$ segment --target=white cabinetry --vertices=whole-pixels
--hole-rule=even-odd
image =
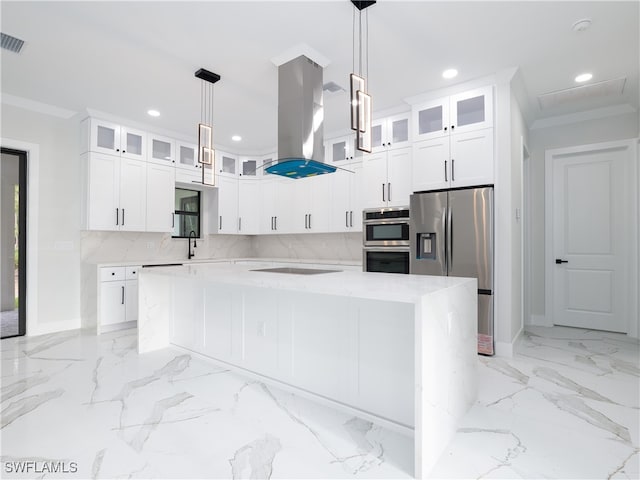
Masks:
[[[250,235],[254,235],[260,233],[260,213],[261,209],[260,196],[260,183],[259,179],[251,177],[241,177],[238,181],[238,233]]]
[[[343,167],[347,170],[339,169],[334,173],[329,175],[330,179],[329,223],[329,231],[334,232],[361,231],[362,227],[362,190],[361,186],[362,182],[362,163],[348,164]]]
[[[166,137],[153,134],[149,134],[148,139],[148,161],[164,165],[173,165],[175,162],[175,141],[171,138]]]
[[[133,326],[130,322],[136,322],[138,314],[138,279],[139,266],[116,266],[114,267],[103,267],[99,269],[99,292],[98,333]]]
[[[94,119],[87,118],[82,123],[82,139],[81,154],[89,151],[103,153],[138,160],[146,160],[146,136],[145,132],[129,128],[115,123]]]
[[[216,181],[218,193],[218,233],[229,234],[237,233],[238,229],[238,177],[219,176]]]
[[[215,166],[220,176],[237,177],[238,173],[238,156],[219,150],[215,150],[215,160],[216,164]]]
[[[414,108],[415,138],[420,140],[413,145],[412,178],[412,192],[487,184],[494,184],[494,160],[492,87],[487,87],[419,105]]]
[[[363,208],[368,208],[398,206],[405,206],[409,204],[409,196],[411,192],[411,162],[412,150],[410,146],[366,155],[363,160]]]
[[[202,182],[202,171],[201,166],[198,162],[198,154],[197,145],[179,141],[176,141],[175,146],[176,159],[175,166],[175,181],[179,183],[184,183],[189,184]]]
[[[81,160],[84,173],[83,185],[85,189],[85,201],[82,206],[83,212],[83,228],[90,230],[107,230],[144,231],[146,218],[146,172],[147,164],[141,161],[98,153],[90,153],[82,156]]]
[[[424,102],[413,107],[413,127],[414,131],[413,140],[417,141],[430,139],[446,135],[493,127],[493,101],[492,86],[486,87],[465,92],[452,96]]]
[[[293,187],[293,201],[289,207],[293,212],[293,216],[291,219],[291,229],[288,233],[321,232],[327,232],[329,228],[329,209],[328,204],[329,200],[330,176],[335,174],[315,176],[294,180]]]
[[[358,150],[357,149],[356,137],[354,133],[347,135],[331,139],[325,142],[325,162],[328,164],[358,160],[362,158],[363,152]]]
[[[264,234],[287,233],[291,233],[293,221],[292,205],[293,207],[295,182],[300,181],[286,178],[270,178],[267,175],[260,183],[260,233]]]
[[[410,145],[411,136],[410,135],[410,121],[411,113],[409,112],[404,114],[383,118],[372,122],[371,132],[372,152],[375,153],[394,148],[402,148]]]
[[[146,213],[146,232],[173,232],[174,220],[175,171],[174,167],[154,164],[147,164]]]

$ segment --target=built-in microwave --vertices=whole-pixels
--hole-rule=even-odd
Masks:
[[[409,265],[410,247],[403,247],[395,246],[393,247],[365,247],[363,250],[363,271],[368,272],[396,273],[405,274],[409,274]]]
[[[396,208],[386,208],[368,209],[363,211],[363,245],[366,247],[378,247],[409,246],[409,207],[398,207]]]

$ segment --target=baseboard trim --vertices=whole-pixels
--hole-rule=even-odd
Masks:
[[[551,327],[555,325],[551,322],[551,321],[546,318],[546,315],[536,315],[532,314],[530,318],[530,323],[528,324],[534,326]]]

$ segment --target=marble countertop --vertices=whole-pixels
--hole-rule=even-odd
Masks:
[[[257,265],[263,266],[262,260],[256,264],[252,261],[245,263],[228,263],[188,264],[181,266],[148,268],[141,272],[142,277],[149,275],[169,276],[208,282],[314,293],[410,303],[415,303],[428,294],[462,284],[477,281],[470,278],[429,276],[363,272],[350,269],[329,273],[306,275],[254,271]],[[316,266],[321,264],[315,261]]]
[[[169,259],[153,261],[131,261],[109,262],[102,262],[94,264],[98,267],[130,266],[147,265],[183,264],[184,265],[204,264],[219,263],[250,263],[268,264],[272,263],[283,264],[334,265],[356,266],[361,268],[362,264],[361,261],[345,260],[329,260],[307,259],[277,258],[263,258],[248,257],[244,258],[221,258],[199,259]]]

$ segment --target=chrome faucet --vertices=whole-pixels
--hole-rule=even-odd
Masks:
[[[192,259],[195,255],[195,251],[192,252],[191,243],[192,233],[194,239],[193,246],[194,250],[197,246],[196,239],[197,238],[196,234],[194,230],[189,231],[188,242],[188,259]]]

